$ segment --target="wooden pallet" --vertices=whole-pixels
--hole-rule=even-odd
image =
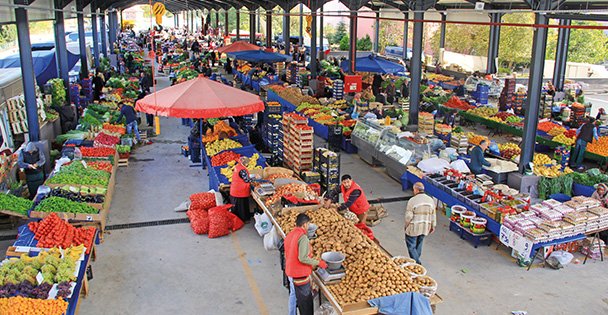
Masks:
[[[380,222],[381,224],[382,218],[379,219],[375,220],[366,220],[366,225],[372,227],[373,227],[379,224]]]
[[[123,158],[125,159],[119,159],[118,162],[118,167],[128,167],[129,163],[129,159],[127,158]]]

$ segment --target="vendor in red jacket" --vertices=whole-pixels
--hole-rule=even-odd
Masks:
[[[249,208],[249,198],[251,194],[251,178],[249,172],[245,166],[249,163],[249,157],[241,157],[235,168],[232,176],[232,180],[230,188],[230,201],[233,205],[235,214],[244,222],[250,221],[251,216]]]
[[[328,192],[326,204],[330,202],[337,203],[339,194],[342,193],[344,201],[345,202],[338,206],[338,210],[343,210],[348,209],[359,217],[359,223],[366,223],[367,211],[371,208],[363,191],[359,185],[353,181],[350,175],[346,174],[341,177],[341,183],[340,187]]]
[[[293,286],[295,292],[296,302],[300,315],[313,315],[313,296],[311,286],[311,280],[310,276],[314,267],[318,266],[324,269],[328,267],[324,260],[317,260],[313,258],[312,249],[307,235],[310,219],[305,213],[299,213],[296,218],[296,227],[286,235],[284,242],[285,256],[285,273],[289,278]]]

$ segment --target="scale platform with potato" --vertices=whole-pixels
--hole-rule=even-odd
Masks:
[[[345,258],[345,255],[339,252],[326,252],[321,255],[321,259],[327,263],[327,268],[317,268],[316,272],[324,283],[332,283],[339,282],[346,274],[345,268],[341,265]]]

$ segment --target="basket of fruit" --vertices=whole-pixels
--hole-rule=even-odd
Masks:
[[[435,280],[428,276],[420,276],[413,279],[415,283],[419,285],[419,292],[425,296],[427,297],[431,297],[432,296],[436,293],[437,289],[437,283]]]
[[[402,256],[396,256],[392,257],[392,259],[397,265],[401,266],[407,263],[415,263],[415,260],[408,257]]]
[[[410,273],[411,277],[416,278],[414,277],[425,276],[427,272],[426,268],[419,264],[409,262],[411,263],[406,263],[400,266],[405,270]]]

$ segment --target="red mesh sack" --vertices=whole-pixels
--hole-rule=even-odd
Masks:
[[[209,225],[208,238],[214,238],[224,236],[229,234],[232,224],[228,209],[233,205],[228,204],[209,209]]]
[[[236,231],[240,229],[244,226],[244,223],[238,216],[231,212],[228,212],[228,216],[231,224],[231,229],[232,231]]]
[[[205,192],[201,193],[197,193],[190,195],[189,200],[190,198],[191,204],[190,209],[196,209],[207,210],[211,208],[216,206],[216,198],[214,193],[208,192]]]
[[[358,228],[363,232],[363,234],[369,237],[371,239],[369,240],[374,240],[375,238],[372,230],[364,223],[358,223],[354,226]]]
[[[193,232],[198,235],[207,234],[209,230],[209,219],[207,211],[201,210],[190,210],[186,213],[190,221]]]

